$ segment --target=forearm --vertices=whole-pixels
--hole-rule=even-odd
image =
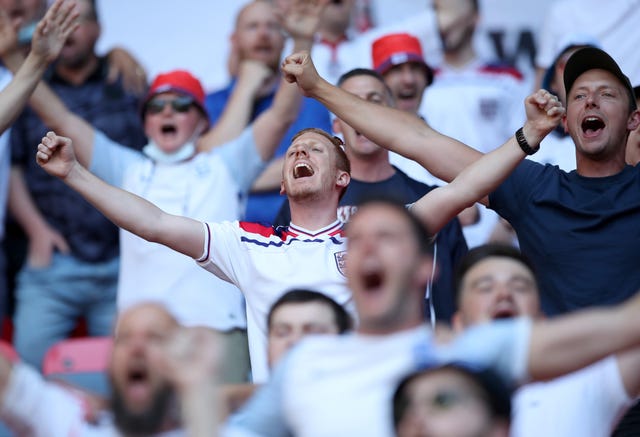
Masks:
[[[30,239],[34,238],[40,230],[48,226],[48,224],[36,206],[26,185],[21,168],[15,166],[11,168],[10,177],[10,187],[8,199],[8,207],[9,211],[16,221],[22,228]]]
[[[106,183],[100,179],[76,162],[63,181],[80,194],[117,226],[130,232],[148,241],[165,245],[192,258],[199,258],[202,254],[204,243],[204,235],[201,222],[185,217],[176,216],[166,213],[152,203],[141,197]]]
[[[47,67],[47,62],[34,55],[30,54],[25,60],[15,74],[14,78],[0,93],[0,102],[2,102],[2,111],[0,111],[0,131],[4,131],[15,119],[20,113],[26,104],[31,94],[40,80]]]
[[[219,409],[218,392],[215,384],[211,383],[205,382],[182,393],[180,398],[181,402],[182,420],[187,432],[190,437],[214,437],[218,435],[219,419]]]
[[[435,176],[448,182],[452,180],[466,167],[480,157],[481,153],[456,140],[438,133],[417,116],[392,108],[367,102],[330,84],[322,79],[311,95],[348,124],[381,146],[414,160],[419,163]]]
[[[282,172],[283,158],[277,158],[272,160],[264,170],[253,183],[251,190],[253,192],[264,192],[268,191],[279,190],[282,179]]]
[[[637,316],[637,308],[633,309],[630,303],[614,307],[583,310],[567,315],[548,320],[536,322],[532,329],[529,358],[529,372],[533,379],[549,379],[581,368],[605,357],[640,345],[640,320]],[[631,300],[638,301],[638,295]]]
[[[258,151],[262,160],[267,161],[271,159],[284,135],[296,119],[300,108],[301,96],[296,86],[287,82],[282,79],[272,105],[257,118],[254,123],[254,135]]]
[[[505,144],[480,158],[465,169],[449,184],[431,191],[414,204],[412,211],[420,218],[431,233],[435,234],[454,217],[468,207],[480,201],[486,204],[488,194],[494,191],[526,156],[517,143],[515,138],[510,138]]]
[[[37,86],[34,91],[29,102],[33,109],[43,122],[49,129],[71,138],[74,142],[76,155],[78,160],[83,166],[88,167],[91,162],[93,148],[94,128],[82,118],[71,112],[64,103],[58,96],[48,85],[41,81]]]
[[[257,89],[254,84],[246,84],[240,79],[236,84],[230,97],[218,121],[199,141],[199,145],[200,149],[205,151],[230,141],[239,136],[250,122],[256,95]]]

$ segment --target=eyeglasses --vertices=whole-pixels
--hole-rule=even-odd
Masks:
[[[194,103],[194,99],[190,97],[186,96],[182,96],[173,99],[169,99],[155,98],[151,99],[145,106],[146,112],[153,114],[157,114],[163,112],[167,104],[171,105],[171,107],[175,112],[180,113],[185,113],[189,111],[191,107]]]

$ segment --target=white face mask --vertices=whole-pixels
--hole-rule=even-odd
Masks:
[[[189,159],[195,155],[196,151],[196,147],[193,141],[188,142],[174,152],[169,153],[162,150],[151,140],[142,150],[143,153],[151,159],[158,163],[167,164],[174,164]]]

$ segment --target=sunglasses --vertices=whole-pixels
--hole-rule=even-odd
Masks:
[[[156,98],[151,99],[145,106],[146,112],[153,114],[157,114],[163,112],[167,104],[171,105],[171,107],[175,112],[180,113],[184,113],[188,112],[194,103],[194,99],[190,97],[186,96],[183,96],[172,99],[168,99]]]

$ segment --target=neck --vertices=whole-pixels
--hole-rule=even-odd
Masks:
[[[378,182],[386,180],[393,176],[396,172],[395,168],[390,164],[387,152],[382,156],[367,160],[354,158],[351,154],[349,157],[351,164],[351,177],[356,180],[364,182]]]
[[[300,227],[313,231],[327,226],[337,220],[337,199],[331,199],[331,201],[322,202],[317,199],[311,199],[297,200],[289,198],[290,206],[291,222]]]
[[[579,175],[586,177],[592,177],[594,178],[611,176],[620,173],[626,165],[624,152],[626,151],[622,148],[620,153],[613,159],[605,159],[601,161],[590,159],[579,153],[576,156],[576,170]]]
[[[461,68],[466,66],[476,59],[476,54],[472,44],[470,43],[453,52],[444,52],[444,60],[446,64],[452,67],[457,68]]]
[[[356,332],[365,335],[390,335],[414,329],[424,324],[425,323],[422,317],[412,318],[412,320],[408,320],[403,323],[387,324],[383,325],[378,322],[367,323],[361,320]]]
[[[87,79],[96,70],[99,61],[96,55],[92,55],[84,62],[78,65],[69,66],[60,63],[56,64],[55,70],[57,74],[68,82],[75,85],[82,85]]]

